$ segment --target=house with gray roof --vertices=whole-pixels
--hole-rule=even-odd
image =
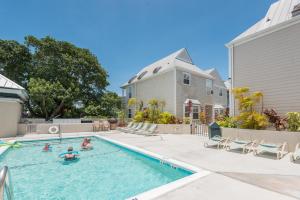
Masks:
[[[263,104],[265,108],[272,108],[282,115],[294,111],[300,111],[300,58],[300,0],[279,0],[271,5],[265,16],[254,25],[227,44],[229,52],[229,71],[231,83],[231,88],[242,87],[248,87],[253,91],[260,91],[264,93]],[[232,116],[237,113],[236,104],[232,95],[230,95],[230,109]]]
[[[12,137],[17,135],[18,131],[18,124],[20,120],[23,107],[23,104],[28,98],[27,94],[24,88],[12,81],[6,77],[0,74],[0,128],[0,137]]]
[[[155,98],[162,101],[165,101],[166,105],[164,110],[174,114],[177,118],[192,117],[196,120],[199,119],[199,115],[201,111],[205,112],[208,123],[212,121],[215,114],[218,113],[223,112],[227,105],[226,90],[224,83],[216,69],[202,70],[194,64],[187,50],[183,48],[145,67],[121,86],[125,102],[134,97],[138,100],[144,102],[144,106],[146,107],[149,100]],[[130,118],[134,116],[135,109],[126,107],[127,115]],[[189,113],[189,107],[192,103],[192,113]]]

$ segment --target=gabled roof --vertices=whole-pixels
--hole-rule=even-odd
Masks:
[[[295,6],[299,4],[300,0],[279,0],[271,5],[267,13],[264,18],[263,18],[247,30],[241,34],[229,43],[229,45],[237,42],[256,33],[258,33],[262,31],[275,26],[282,23],[292,19],[292,18],[296,18],[300,19],[300,17],[298,16],[292,17],[292,12]]]
[[[16,83],[12,81],[4,76],[0,74],[0,87],[5,88],[9,88],[20,89],[22,89],[20,90],[25,89]]]
[[[0,98],[11,98],[16,99],[14,98],[20,99],[24,101],[26,101],[28,98],[28,96],[24,88],[19,85],[11,80],[0,74]]]
[[[141,70],[135,75],[133,76],[125,83],[121,86],[123,87],[130,84],[153,77],[162,73],[170,70],[176,67],[188,71],[186,72],[196,73],[207,78],[213,79],[213,77],[208,73],[204,71],[195,65],[194,65],[192,60],[190,56],[185,48],[183,48],[179,50],[145,67]]]

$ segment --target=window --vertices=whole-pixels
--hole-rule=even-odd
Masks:
[[[137,76],[136,75],[132,77],[128,82],[130,84]]]
[[[148,72],[146,71],[143,72],[139,75],[137,79],[139,80]]]
[[[199,119],[199,107],[197,106],[193,106],[193,119]]]
[[[163,67],[160,66],[158,67],[157,67],[153,70],[153,74],[155,74]]]
[[[192,115],[193,119],[199,119],[199,106],[192,106]],[[190,117],[189,108],[189,106],[185,106],[184,115],[184,117],[188,117],[186,118]]]
[[[219,88],[219,96],[223,96],[223,92],[222,88]]]
[[[183,73],[183,84],[187,85],[191,85],[190,84],[191,75],[188,73]]]
[[[206,89],[207,95],[212,95],[213,93],[213,81],[209,79],[206,79]]]
[[[128,94],[128,98],[132,98],[132,87],[128,87],[128,92],[127,90]]]
[[[128,109],[128,118],[130,118],[131,120],[132,116],[132,110],[130,109]]]
[[[190,117],[189,108],[189,106],[185,106],[185,115],[183,116],[187,117]]]

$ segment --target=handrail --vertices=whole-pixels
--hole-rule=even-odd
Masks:
[[[4,200],[5,198],[5,192],[6,194],[7,200],[11,200],[15,199],[13,197],[12,183],[11,182],[9,170],[7,166],[4,166],[2,170],[0,172],[0,200]]]

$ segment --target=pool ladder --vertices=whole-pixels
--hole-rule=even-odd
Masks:
[[[7,166],[4,166],[0,172],[0,200],[5,200],[3,199],[12,200],[14,199],[12,184],[10,176],[10,174],[9,170]]]

